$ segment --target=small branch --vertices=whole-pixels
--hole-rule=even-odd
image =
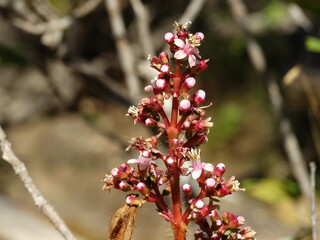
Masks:
[[[310,205],[311,203],[310,212],[311,216],[312,232],[312,240],[317,240],[317,220],[316,201],[316,193],[315,195],[316,187],[316,166],[315,162],[311,162],[309,163],[310,169],[310,176],[311,194],[311,200]]]
[[[2,158],[9,163],[16,173],[20,178],[24,185],[33,199],[35,204],[40,210],[43,214],[56,228],[66,240],[76,240],[76,239],[66,225],[54,208],[47,201],[34,183],[27,170],[25,165],[14,153],[11,148],[11,144],[7,141],[5,133],[0,125],[0,141],[2,153]]]
[[[155,56],[155,52],[152,39],[150,32],[149,25],[149,16],[147,11],[141,0],[130,0],[132,7],[137,18],[137,22],[140,41],[144,52],[144,57],[146,57],[150,54],[151,56]]]
[[[121,14],[121,11],[118,0],[105,0],[106,9],[108,13],[113,35],[116,45],[118,53],[120,59],[120,63],[124,72],[126,84],[128,88],[130,97],[134,100],[137,101],[141,95],[140,90],[141,89],[140,85],[141,85],[136,73],[137,72],[134,66],[136,60],[129,42],[126,37],[126,31],[124,21]]]

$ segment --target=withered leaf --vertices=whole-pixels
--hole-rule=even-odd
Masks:
[[[130,206],[126,204],[125,204],[119,208],[113,215],[111,219],[110,226],[110,240],[131,240],[132,234],[134,229],[134,225],[135,225],[138,208],[138,206]]]

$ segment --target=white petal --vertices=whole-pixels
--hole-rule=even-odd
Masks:
[[[203,164],[203,169],[207,171],[213,172],[214,166],[210,163],[203,163],[204,165]]]
[[[196,65],[196,57],[193,55],[189,55],[188,59],[190,67],[192,67]]]
[[[137,163],[137,159],[130,159],[126,162],[129,163]]]
[[[182,48],[184,47],[185,43],[180,39],[176,38],[175,40],[174,38],[174,44],[179,47]]]
[[[193,179],[197,179],[201,176],[202,170],[203,169],[197,169],[192,172],[192,177]]]
[[[187,57],[187,54],[182,50],[177,51],[174,55],[174,59],[175,58],[179,60],[183,59]]]

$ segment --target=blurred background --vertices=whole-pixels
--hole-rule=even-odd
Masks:
[[[214,103],[206,115],[212,116],[215,125],[209,135],[209,141],[202,148],[202,161],[214,163],[224,162],[227,167],[226,176],[235,175],[247,190],[222,199],[221,210],[245,216],[247,224],[256,231],[258,240],[311,239],[309,163],[314,161],[319,168],[320,142],[320,2],[312,0],[206,0],[146,1],[134,0],[0,0],[0,124],[5,130],[14,151],[26,164],[31,176],[44,195],[60,214],[74,233],[81,239],[107,239],[108,224],[112,213],[121,206],[126,195],[117,191],[105,192],[101,190],[104,174],[137,154],[133,151],[125,152],[128,138],[136,136],[149,136],[153,133],[142,125],[133,125],[132,119],[125,116],[128,106],[134,104],[145,94],[142,90],[154,76],[154,72],[148,67],[147,54],[155,55],[166,48],[163,38],[165,33],[173,30],[172,23],[177,20],[182,23],[191,20],[190,32],[202,31],[205,35],[205,41],[200,48],[202,58],[210,58],[209,67],[198,78],[197,87],[207,91],[207,102]],[[63,239],[39,212],[20,180],[7,162],[0,160],[0,240],[12,240]],[[172,239],[171,226],[158,216],[153,205],[146,204],[139,212],[134,239]],[[316,177],[317,187],[316,195],[319,200],[320,177],[318,171]]]

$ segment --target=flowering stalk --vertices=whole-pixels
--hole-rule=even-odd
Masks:
[[[177,33],[166,33],[164,39],[168,43],[174,58],[169,58],[169,54],[162,52],[156,57],[150,58],[150,66],[156,69],[159,73],[145,89],[154,95],[142,99],[138,105],[129,107],[127,115],[133,117],[135,123],[141,123],[147,126],[158,128],[159,134],[146,139],[140,137],[130,139],[128,149],[133,148],[139,152],[138,158],[129,160],[125,163],[111,170],[111,174],[107,174],[104,180],[103,190],[109,190],[113,188],[136,193],[127,195],[126,202],[129,206],[141,206],[148,201],[156,204],[158,213],[167,221],[171,223],[172,229],[176,240],[185,240],[189,222],[195,222],[198,226],[198,230],[194,235],[195,239],[209,240],[254,239],[255,233],[250,227],[241,228],[244,223],[244,218],[227,212],[218,213],[219,207],[218,203],[220,198],[243,189],[239,188],[239,182],[233,177],[227,180],[224,179],[225,166],[222,162],[215,166],[201,161],[199,146],[207,141],[207,135],[213,124],[210,117],[205,117],[206,113],[205,108],[210,106],[201,106],[205,100],[205,91],[198,90],[191,94],[190,90],[196,86],[196,77],[201,71],[206,69],[208,60],[202,60],[198,48],[204,40],[204,35],[199,32],[192,34],[186,30],[190,22],[184,24],[174,23]],[[168,152],[162,153],[159,149],[159,139],[161,135],[168,143]],[[181,184],[181,177],[191,175],[193,183]],[[169,113],[164,110],[164,106],[171,102],[172,107]],[[164,170],[160,166],[161,160],[164,164]],[[181,202],[187,202],[185,207]]]

